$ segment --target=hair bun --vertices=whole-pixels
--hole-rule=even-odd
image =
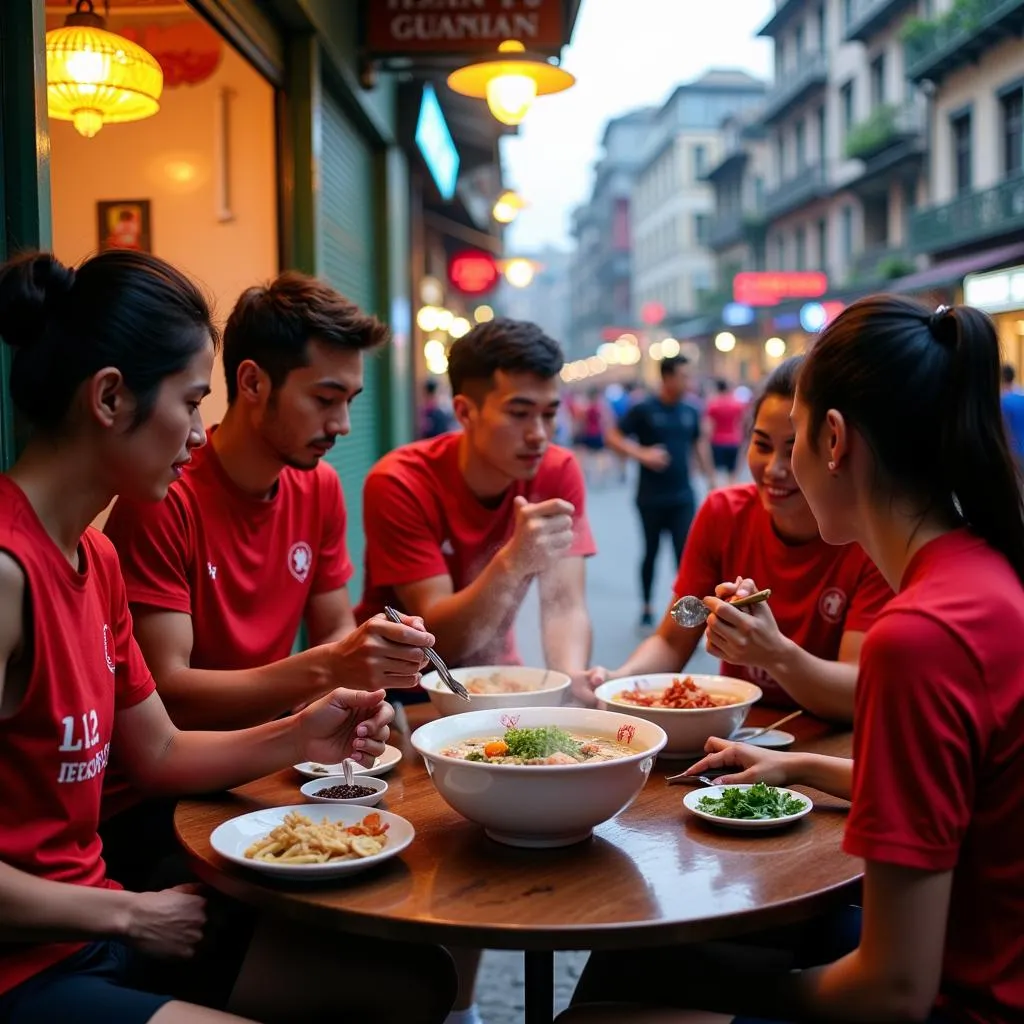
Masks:
[[[0,334],[7,343],[15,347],[26,347],[37,343],[44,334],[48,317],[54,309],[71,291],[75,278],[75,271],[61,263],[50,253],[28,253],[16,257],[0,267]]]

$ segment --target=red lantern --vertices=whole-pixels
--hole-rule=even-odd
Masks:
[[[500,278],[500,271],[495,256],[483,250],[464,250],[451,257],[448,267],[448,275],[450,283],[461,292],[470,295],[479,295],[491,291],[497,284]]]

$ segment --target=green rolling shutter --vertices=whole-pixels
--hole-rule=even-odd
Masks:
[[[320,193],[321,273],[331,284],[366,311],[379,313],[378,270],[380,254],[375,230],[376,190],[374,154],[325,85],[321,118]],[[384,426],[382,421],[386,407],[381,389],[380,354],[369,354],[365,361],[365,391],[352,403],[350,436],[339,441],[327,458],[341,478],[348,512],[348,546],[356,571],[349,587],[354,602],[358,601],[362,589],[364,542],[361,490],[367,472],[383,452]]]

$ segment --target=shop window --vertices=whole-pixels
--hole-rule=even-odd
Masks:
[[[970,110],[951,117],[951,128],[953,148],[954,168],[954,181],[956,194],[960,195],[969,192],[972,187],[972,118]]]
[[[1018,175],[1024,168],[1024,84],[1003,95],[1001,101],[1003,160],[1003,169],[1006,177]]]

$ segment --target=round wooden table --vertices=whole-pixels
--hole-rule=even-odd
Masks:
[[[727,938],[808,918],[850,899],[849,889],[861,876],[862,864],[839,849],[847,804],[809,789],[816,809],[790,829],[764,833],[733,833],[708,826],[681,806],[687,786],[667,786],[663,777],[681,771],[687,762],[659,760],[641,794],[629,809],[596,829],[592,840],[555,850],[526,850],[499,845],[441,800],[406,735],[394,734],[391,742],[403,750],[403,760],[387,777],[390,789],[382,806],[411,820],[418,835],[406,852],[369,872],[320,887],[275,882],[220,859],[208,841],[214,827],[237,815],[265,807],[305,802],[298,787],[306,780],[290,768],[227,793],[179,802],[175,816],[176,831],[200,880],[253,907],[317,926],[379,937],[467,947],[521,949],[526,953],[526,1023],[549,1024],[553,1013],[553,952],[560,949],[613,949]],[[804,715],[788,725],[797,737],[797,749],[848,756],[852,738]],[[411,728],[434,716],[428,704],[408,709]],[[754,709],[747,724],[764,725],[780,715],[770,709]]]

